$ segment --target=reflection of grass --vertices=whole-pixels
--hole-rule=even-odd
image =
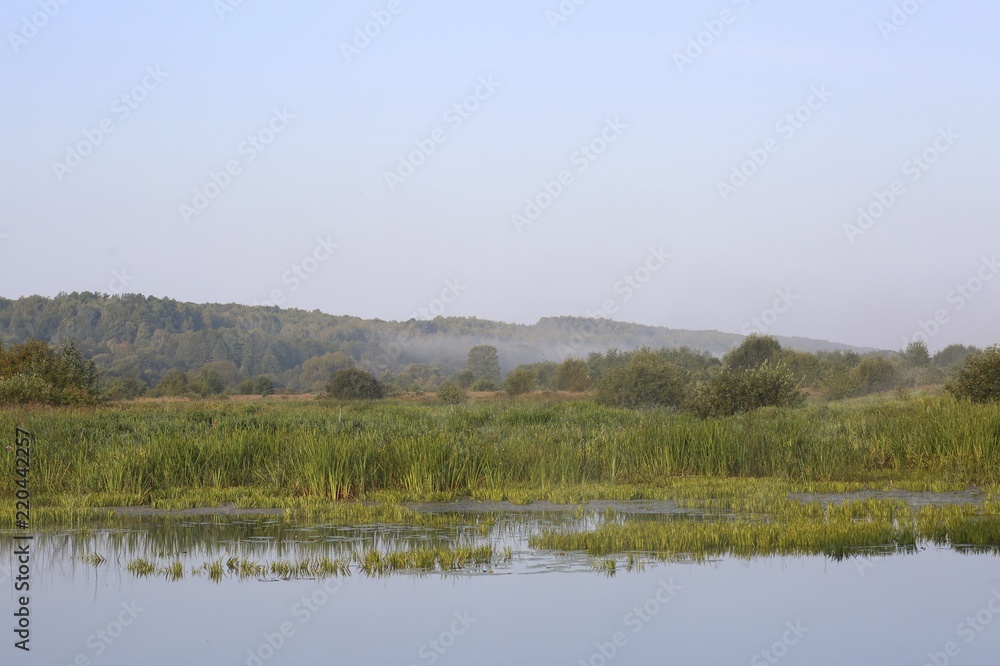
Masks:
[[[825,555],[837,559],[861,553],[885,553],[914,550],[921,541],[989,552],[1000,552],[1000,502],[987,502],[982,506],[923,507],[915,511],[901,501],[867,500],[826,506],[788,502],[772,506],[769,512],[755,515],[743,514],[732,520],[698,521],[694,520],[609,522],[590,532],[549,531],[531,539],[532,547],[561,551],[583,551],[596,557],[628,554],[630,564],[638,553],[661,559],[688,557],[699,559],[721,556],[751,557],[778,555]],[[598,566],[608,568],[605,560]]]
[[[232,557],[225,561],[219,559],[191,568],[191,575],[206,576],[214,582],[221,582],[227,575],[243,580],[252,578],[263,579],[270,577],[287,580],[298,579],[318,579],[350,576],[356,570],[370,577],[378,577],[400,572],[457,572],[473,567],[489,567],[495,559],[492,546],[453,548],[428,548],[413,550],[383,552],[373,549],[354,556],[353,560],[322,557],[294,561],[276,560],[266,563]],[[183,565],[178,561],[167,564],[159,564],[143,558],[136,558],[127,563],[127,569],[134,575],[141,577],[161,576],[174,581],[184,578]],[[512,554],[509,548],[496,561],[510,562]]]
[[[945,396],[921,396],[903,400],[810,406],[795,411],[765,410],[736,417],[704,421],[660,410],[620,410],[583,401],[557,402],[540,399],[473,403],[460,407],[392,401],[343,405],[336,419],[324,404],[211,402],[132,404],[95,408],[6,409],[0,412],[0,431],[13,431],[15,423],[32,431],[37,439],[31,475],[35,524],[76,524],[87,507],[146,503],[169,509],[232,502],[241,507],[281,507],[304,512],[324,510],[318,503],[347,498],[398,501],[409,499],[437,500],[463,496],[524,502],[536,499],[571,500],[598,497],[656,497],[659,488],[679,477],[770,478],[803,485],[826,483],[948,485],[992,484],[1000,478],[1000,405],[963,404]],[[0,487],[0,500],[12,500],[14,486]],[[12,512],[0,514],[0,527],[11,527]]]

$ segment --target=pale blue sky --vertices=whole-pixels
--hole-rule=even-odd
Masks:
[[[261,303],[278,291],[283,306],[386,319],[405,319],[440,296],[448,279],[465,287],[442,313],[530,323],[545,315],[583,315],[613,301],[615,319],[672,327],[740,331],[762,316],[767,331],[895,349],[937,315],[932,350],[956,341],[984,345],[1000,341],[1000,276],[989,260],[1000,255],[997,190],[1000,102],[1000,5],[980,0],[897,3],[885,0],[668,2],[587,0],[553,29],[545,12],[558,10],[559,0],[492,3],[399,0],[400,12],[349,62],[342,49],[390,0],[342,2],[247,0],[220,18],[214,0],[70,2],[44,17],[47,1],[7,0],[0,10],[3,152],[0,158],[0,296],[120,289],[190,301]],[[566,170],[571,180],[538,219],[517,231],[512,219]],[[390,189],[384,175],[435,133],[444,140],[405,181]],[[204,210],[185,219],[181,212],[230,160],[238,171]],[[869,229],[844,230],[897,179],[901,195]],[[768,145],[767,162],[724,202],[718,183]],[[724,31],[702,34],[703,52],[680,71],[674,57],[725,11]],[[574,154],[610,123],[619,123],[605,152],[591,161]],[[55,165],[88,135],[102,140],[71,172]],[[878,25],[906,3],[920,9],[886,39]],[[808,101],[813,89],[825,91],[797,128],[777,123]],[[651,247],[664,249],[671,258],[659,271],[644,269]],[[479,90],[467,118],[445,113]],[[926,149],[937,162],[924,169],[903,164]],[[791,303],[770,314],[778,289],[794,295]],[[242,142],[258,133],[272,141],[260,150]],[[315,271],[305,281],[293,269],[316,254],[304,267]],[[649,279],[634,291],[624,276]],[[316,239],[340,245],[331,255]]]

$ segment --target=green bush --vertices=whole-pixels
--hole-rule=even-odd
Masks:
[[[194,388],[189,385],[187,374],[183,371],[178,369],[172,369],[165,373],[158,383],[154,392],[154,396],[159,397],[167,396],[172,397],[177,396],[192,395],[196,392]]]
[[[1000,346],[993,346],[980,353],[966,356],[963,364],[952,381],[947,384],[946,389],[957,398],[978,403],[984,403],[1000,401]]]
[[[33,403],[46,404],[53,404],[56,392],[53,386],[38,376],[26,374],[16,374],[8,377],[0,377],[0,404],[29,404]]]
[[[263,374],[255,378],[247,378],[240,384],[238,392],[241,395],[258,395],[265,397],[274,394],[274,385],[272,380]]]
[[[504,387],[506,392],[511,395],[520,395],[532,392],[536,387],[536,379],[534,373],[525,368],[517,368],[505,376]]]
[[[888,358],[873,356],[865,356],[853,370],[857,377],[859,385],[864,393],[868,394],[878,392],[890,391],[898,386],[898,373],[895,365]]]
[[[552,383],[554,388],[559,391],[578,392],[582,392],[587,391],[590,387],[590,378],[588,374],[588,367],[586,362],[578,359],[567,359],[558,365],[555,370]]]
[[[6,350],[0,345],[0,379],[6,379],[5,388],[8,401],[20,400],[50,404],[94,404],[104,399],[100,374],[92,360],[84,360],[72,341],[65,343],[58,351],[51,348],[43,341],[32,339],[21,345],[16,345]]]
[[[701,385],[688,405],[688,409],[701,418],[729,416],[769,406],[780,407],[795,407],[804,404],[806,397],[801,391],[797,380],[783,363],[774,365],[764,364],[752,369],[725,368],[707,382]]]
[[[499,384],[489,379],[479,379],[473,383],[471,389],[477,392],[496,392],[500,390]]]
[[[601,377],[596,386],[596,401],[602,404],[631,408],[660,406],[673,407],[680,407],[684,402],[689,381],[685,372],[656,353],[647,349],[635,351],[624,365],[615,365],[604,369]]]
[[[140,379],[133,377],[126,377],[124,378],[113,378],[107,384],[106,396],[111,400],[131,400],[144,395],[148,388],[147,384]]]
[[[446,383],[438,390],[436,395],[439,400],[445,404],[454,405],[464,403],[467,399],[465,391],[456,384]]]
[[[781,358],[782,350],[780,345],[776,339],[770,336],[752,334],[747,336],[741,344],[726,354],[723,359],[724,364],[728,367],[736,369],[753,369],[765,364],[776,364]]]
[[[355,368],[338,370],[327,385],[327,392],[331,398],[349,400],[376,400],[384,398],[387,392],[385,386],[375,377],[369,373]]]

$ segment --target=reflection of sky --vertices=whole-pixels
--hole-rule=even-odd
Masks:
[[[744,664],[785,634],[787,621],[809,630],[781,662],[789,664],[920,664],[951,640],[959,643],[962,664],[994,664],[1000,641],[1000,625],[989,627],[968,645],[956,633],[956,625],[987,606],[994,588],[1000,588],[995,556],[971,556],[929,548],[916,555],[835,562],[816,557],[721,561],[705,565],[661,564],[611,578],[583,571],[526,574],[532,568],[515,565],[512,575],[499,566],[495,575],[369,578],[354,574],[326,599],[321,588],[336,589],[338,580],[274,582],[226,580],[216,585],[204,577],[170,583],[161,578],[139,579],[109,563],[97,569],[67,562],[37,561],[31,597],[33,628],[31,657],[13,663],[64,665],[83,653],[97,665],[247,664],[248,652],[288,621],[295,632],[266,664],[430,664],[427,642],[450,630],[457,614],[476,619],[436,664],[579,664],[621,630],[624,640],[611,664]],[[98,657],[92,636],[122,614],[122,602],[141,608],[137,621]],[[628,613],[654,599],[662,581],[671,581],[682,589],[646,623],[626,620]],[[317,607],[306,622],[301,601],[316,592]],[[2,606],[13,607],[13,591],[5,583]],[[0,650],[7,664],[11,648],[3,644]]]

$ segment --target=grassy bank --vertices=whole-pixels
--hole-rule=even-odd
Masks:
[[[190,402],[125,404],[98,408],[31,408],[0,411],[0,432],[13,433],[16,424],[36,436],[30,480],[35,506],[68,507],[155,503],[165,506],[198,506],[231,500],[250,507],[324,499],[445,499],[458,496],[513,500],[659,496],[681,477],[770,478],[804,489],[822,484],[845,489],[859,485],[943,488],[993,485],[1000,477],[1000,405],[971,405],[940,395],[862,405],[812,405],[798,410],[766,410],[739,417],[704,421],[663,411],[634,411],[602,407],[586,401],[499,401],[454,407],[389,401],[373,403]],[[14,484],[4,484],[0,497],[13,501]],[[14,451],[6,451],[6,469],[14,470]]]

